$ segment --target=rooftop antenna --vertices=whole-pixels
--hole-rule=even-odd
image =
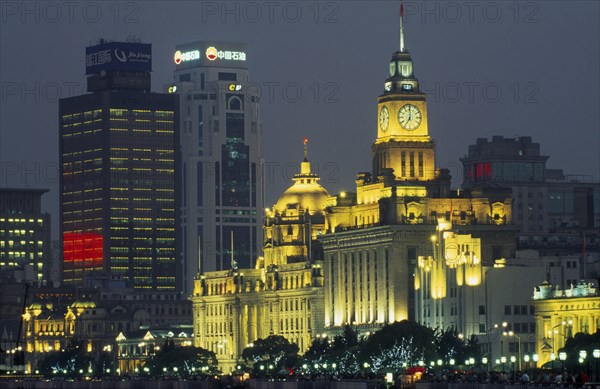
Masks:
[[[231,269],[233,270],[237,268],[237,265],[234,259],[234,235],[233,228],[230,232],[231,248]]]
[[[403,23],[404,9],[402,0],[400,2],[400,52],[405,52],[404,38]]]

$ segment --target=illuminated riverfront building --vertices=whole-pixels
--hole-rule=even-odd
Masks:
[[[318,183],[305,157],[294,183],[266,213],[264,257],[260,258],[255,269],[240,269],[231,259],[231,269],[220,272],[202,272],[195,282],[193,302],[195,344],[215,351],[222,365],[233,366],[244,347],[271,334],[280,335],[299,345],[300,351],[307,350],[309,340],[323,331],[332,334],[339,333],[344,325],[351,325],[360,332],[368,332],[400,320],[412,319],[429,326],[452,327],[477,333],[487,316],[452,318],[442,309],[445,304],[461,305],[469,289],[481,284],[484,265],[492,267],[496,260],[514,256],[516,230],[511,224],[512,217],[510,191],[500,191],[489,197],[485,191],[451,191],[449,171],[435,167],[435,144],[429,135],[426,99],[414,74],[412,58],[401,42],[400,50],[393,54],[383,92],[378,101],[378,133],[372,148],[373,162],[372,171],[357,174],[356,192],[343,192],[331,197]]]
[[[600,294],[597,279],[588,281],[582,281],[563,289],[547,282],[543,283],[535,288],[531,302],[535,309],[536,333],[536,352],[539,357],[539,366],[550,361],[558,360],[559,350],[565,346],[566,341],[578,333],[595,334],[600,328]]]
[[[119,333],[131,334],[143,330],[176,326],[191,326],[191,302],[179,294],[160,291],[135,290],[122,287],[123,281],[96,283],[91,287],[81,287],[65,288],[59,293],[50,289],[36,295],[33,302],[26,306],[22,321],[21,340],[18,344],[24,348],[26,370],[33,371],[39,367],[38,363],[48,354],[66,349],[73,342],[80,343],[91,356],[98,358],[102,356],[116,359],[120,354],[117,347]],[[69,291],[72,295],[66,296],[64,291]],[[63,296],[57,300],[56,294]]]
[[[263,173],[262,127],[260,116],[258,91],[249,81],[246,44],[241,43],[204,41],[178,45],[173,58],[175,65],[175,83],[169,90],[179,96],[181,109],[182,191],[182,218],[184,291],[192,293],[194,275],[201,272],[229,269],[229,260],[233,250],[238,265],[242,268],[253,268],[262,246],[262,212],[264,208],[263,189]]]
[[[319,238],[323,248],[325,283],[325,331],[336,332],[344,325],[354,325],[362,331],[379,328],[386,323],[410,319],[432,327],[453,327],[460,331],[478,332],[480,323],[486,324],[486,315],[468,319],[459,317],[445,305],[452,305],[453,310],[462,304],[469,289],[481,283],[483,265],[493,265],[494,260],[514,256],[516,229],[511,226],[512,217],[510,191],[499,191],[490,196],[484,191],[451,191],[449,171],[435,166],[435,143],[429,134],[426,94],[420,91],[411,56],[404,46],[402,23],[400,49],[393,54],[382,93],[378,99],[378,123],[377,136],[372,146],[372,172],[357,173],[355,192],[343,193],[329,199],[327,211],[330,216],[329,232]]]
[[[52,264],[50,252],[50,215],[41,211],[41,197],[48,189],[30,189],[0,188],[0,270],[3,280],[12,279],[18,281],[58,281],[50,278]]]
[[[255,268],[239,268],[235,266],[235,259],[231,259],[229,270],[202,273],[196,278],[193,296],[194,340],[196,346],[203,347],[215,352],[223,371],[231,371],[239,361],[243,350],[255,340],[273,335],[280,335],[297,344],[302,354],[307,350],[313,338],[322,333],[324,320],[323,313],[323,279],[321,250],[316,238],[329,228],[325,209],[328,193],[318,182],[319,177],[312,172],[305,152],[305,157],[299,173],[293,177],[294,184],[284,192],[275,205],[266,211],[264,257],[259,257]]]
[[[163,290],[174,290],[180,287],[178,241],[175,229],[179,219],[178,206],[178,177],[175,170],[178,158],[178,99],[170,94],[150,93],[151,49],[150,44],[107,42],[101,41],[98,45],[86,48],[86,70],[89,94],[60,99],[60,159],[62,170],[60,181],[60,223],[64,263],[63,281],[68,284],[82,284],[84,276],[89,272],[100,271],[120,275],[136,288]]]

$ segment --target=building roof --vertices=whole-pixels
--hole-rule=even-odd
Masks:
[[[312,212],[319,212],[325,210],[327,199],[330,196],[326,189],[318,183],[319,176],[311,172],[310,163],[307,158],[306,143],[305,139],[305,156],[300,168],[300,173],[295,175],[292,179],[295,183],[286,190],[279,199],[274,207],[274,211],[282,213],[291,207],[295,209]]]

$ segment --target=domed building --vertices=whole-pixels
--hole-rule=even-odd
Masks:
[[[326,210],[329,194],[318,182],[320,178],[310,170],[305,139],[304,158],[300,165],[300,172],[293,177],[293,185],[286,190],[272,208],[266,209],[264,257],[258,258],[255,269],[238,269],[233,257],[231,270],[225,271],[207,272],[197,276],[193,295],[194,335],[195,345],[215,352],[223,372],[231,372],[240,361],[243,349],[257,339],[277,334],[298,345],[301,353],[308,349],[314,337],[322,333],[324,320],[323,256],[317,237],[326,232],[329,225]]]
[[[328,228],[328,223],[325,210],[329,194],[326,189],[318,183],[319,179],[318,175],[311,172],[310,163],[307,158],[307,142],[305,139],[304,154],[304,159],[300,167],[300,172],[293,177],[294,184],[287,189],[272,208],[266,210],[265,221],[265,233],[264,262],[265,266],[302,262],[320,258],[318,247],[314,247],[313,243],[317,237],[326,232]]]

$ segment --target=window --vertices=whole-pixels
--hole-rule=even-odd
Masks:
[[[479,315],[485,315],[486,313],[485,306],[483,305],[479,305]]]
[[[511,306],[509,305],[505,305],[505,307],[504,311],[505,315],[511,315]]]
[[[481,324],[480,322],[479,327],[479,333],[484,333],[486,332],[485,325],[486,324]]]
[[[218,79],[221,81],[237,81],[237,74],[235,73],[223,72],[219,72],[218,75]]]

